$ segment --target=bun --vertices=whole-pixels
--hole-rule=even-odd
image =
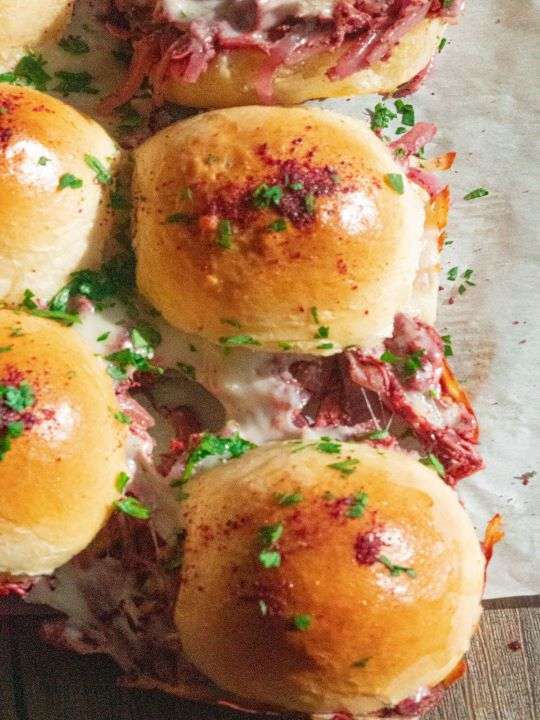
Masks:
[[[413,286],[419,263],[425,219],[423,193],[407,179],[387,148],[365,124],[338,114],[306,108],[245,107],[211,112],[176,124],[158,133],[135,152],[134,196],[136,207],[135,247],[138,259],[137,278],[140,290],[174,327],[198,334],[215,343],[225,336],[241,334],[251,338],[249,348],[278,350],[286,342],[293,350],[305,352],[337,351],[348,345],[372,346],[391,333],[395,313],[411,309]],[[387,181],[394,174],[404,183],[401,195]],[[329,337],[321,341],[318,326],[329,327]],[[279,206],[271,197],[278,185]],[[231,319],[238,329],[231,333]]]
[[[2,437],[5,441],[7,422],[22,422],[22,434],[12,439],[9,450],[2,445],[3,457],[0,461],[0,574],[33,575],[50,573],[85,547],[105,522],[117,495],[115,480],[119,472],[125,469],[126,426],[116,420],[113,415],[118,409],[112,383],[101,364],[74,332],[51,321],[4,309],[0,311],[0,387],[29,387],[35,399],[27,398],[26,407],[18,412],[9,409],[4,393],[1,403]]]
[[[347,42],[337,51],[320,53],[292,66],[283,64],[275,71],[273,101],[276,105],[296,105],[308,100],[368,94],[391,94],[401,85],[408,82],[428,66],[436,50],[444,25],[440,19],[426,19],[409,31],[392,50],[388,58],[342,80],[330,80],[325,73],[350,49],[351,43]],[[202,108],[240,106],[260,102],[253,86],[267,57],[259,51],[247,49],[236,49],[232,52],[219,54],[195,83],[188,83],[169,77],[163,88],[164,96],[167,100],[186,106]]]
[[[11,69],[22,55],[29,50],[35,50],[59,38],[70,20],[73,8],[73,0],[9,0],[0,0],[0,71],[4,72]]]
[[[64,284],[73,270],[100,266],[105,241],[110,232],[113,218],[108,199],[108,186],[97,181],[95,172],[85,163],[85,155],[91,155],[113,172],[119,158],[119,152],[113,141],[99,125],[59,100],[30,88],[0,84],[0,181],[2,188],[0,203],[0,222],[2,229],[0,240],[0,299],[10,302],[19,302],[26,287],[47,300]],[[61,179],[69,174],[82,182],[82,187],[60,189]]]
[[[360,716],[395,706],[421,689],[432,688],[448,677],[468,648],[480,616],[485,562],[472,526],[455,493],[413,457],[398,451],[376,449],[364,444],[342,443],[340,454],[328,454],[311,445],[291,442],[262,446],[233,461],[199,474],[189,485],[185,509],[187,528],[181,587],[174,615],[184,654],[203,673],[225,691],[235,694],[239,704],[291,711],[331,713],[339,710]],[[263,567],[260,554],[265,547],[279,551],[280,567]],[[347,461],[343,471],[329,465]],[[268,527],[276,540],[270,545]],[[260,533],[266,527],[266,541]]]

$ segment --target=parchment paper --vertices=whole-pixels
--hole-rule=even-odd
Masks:
[[[436,142],[428,148],[428,156],[455,149],[459,157],[448,177],[452,187],[453,203],[448,238],[451,243],[444,249],[438,328],[452,335],[455,355],[452,365],[473,399],[482,431],[482,449],[488,469],[462,482],[458,491],[481,536],[489,518],[499,511],[505,518],[506,538],[498,547],[488,573],[487,598],[540,593],[540,478],[527,475],[540,469],[540,390],[538,384],[540,364],[539,292],[539,245],[537,201],[540,184],[538,138],[540,108],[535,90],[540,73],[538,50],[540,31],[540,0],[471,0],[458,27],[447,30],[448,41],[423,89],[411,98],[416,110],[416,119],[434,122],[440,127]],[[118,80],[120,69],[111,63],[110,46],[102,28],[93,28],[88,6],[94,11],[99,2],[80,0],[76,19],[69,32],[83,35],[91,44],[92,54],[76,57],[57,51],[47,55],[51,69],[90,70],[100,91],[112,88]],[[378,98],[326,101],[321,105],[357,117],[366,117],[364,109],[373,107]],[[448,269],[457,266],[460,274],[471,267],[476,285],[460,296],[457,292],[458,282],[447,281]],[[90,95],[72,95],[66,100],[93,114],[96,98]],[[467,202],[462,199],[466,193],[480,186],[489,190],[489,196]]]

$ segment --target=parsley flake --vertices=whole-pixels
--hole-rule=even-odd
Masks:
[[[389,126],[390,122],[398,116],[393,112],[383,103],[379,101],[373,110],[369,112],[371,119],[371,128],[373,131],[385,129]]]
[[[398,194],[404,194],[404,182],[402,174],[393,173],[389,173],[384,176],[385,183]]]
[[[87,166],[95,173],[97,182],[104,185],[112,184],[112,175],[99,159],[94,156],[89,154],[84,154],[84,160]]]
[[[382,555],[377,558],[378,562],[382,564],[390,571],[390,575],[394,576],[398,576],[404,573],[408,575],[409,577],[414,578],[416,577],[416,571],[412,568],[397,565],[392,563],[386,556]]]
[[[346,513],[347,517],[354,519],[362,517],[364,513],[368,503],[368,495],[364,492],[360,492],[353,496],[351,505],[348,508]]]
[[[115,482],[115,486],[119,493],[123,493],[126,487],[130,480],[129,476],[126,472],[122,471],[117,475]]]
[[[335,463],[330,464],[327,466],[338,471],[344,476],[348,476],[352,474],[360,462],[358,459],[351,458]]]
[[[74,55],[80,55],[88,53],[90,50],[88,43],[80,36],[75,36],[71,34],[60,40],[58,44],[64,51]]]
[[[279,206],[283,196],[283,189],[278,185],[269,186],[268,184],[263,183],[254,190],[252,194],[252,201],[255,207],[259,209],[268,208],[272,206]]]
[[[230,220],[226,219],[220,219],[218,223],[217,232],[217,244],[221,247],[225,249],[230,249],[232,246],[233,232],[233,228]]]
[[[489,195],[489,191],[486,189],[481,187],[471,191],[465,195],[463,199],[466,201],[477,199]]]
[[[290,506],[295,505],[299,503],[303,500],[303,494],[299,491],[291,493],[284,493],[280,494],[278,493],[274,496],[279,505],[284,506]]]
[[[307,614],[298,614],[293,617],[292,622],[294,629],[298,631],[307,631],[311,627],[312,623],[312,617]]]
[[[59,178],[58,189],[63,190],[67,188],[73,189],[77,189],[81,188],[83,184],[83,180],[74,176],[73,174],[69,173],[65,173]]]
[[[134,518],[142,520],[148,520],[151,515],[151,510],[136,498],[132,497],[124,497],[115,501],[114,506],[120,511]]]
[[[186,460],[183,472],[179,481],[174,481],[171,485],[180,484],[187,481],[192,475],[197,464],[207,457],[214,456],[226,458],[226,459],[239,457],[252,448],[257,447],[253,443],[243,438],[237,433],[228,437],[223,437],[208,433],[204,433],[197,447],[190,452]]]
[[[72,93],[81,93],[94,95],[99,92],[97,88],[91,86],[91,83],[94,79],[92,75],[86,71],[76,72],[62,70],[55,72],[55,76],[60,81],[54,89],[59,92],[65,97]]]
[[[443,465],[436,455],[431,453],[421,458],[420,457],[420,462],[434,470],[441,478],[445,478],[445,469]]]
[[[219,338],[219,343],[227,347],[243,346],[248,345],[254,346],[258,346],[261,344],[256,339],[249,335],[244,335],[242,334],[240,335],[223,337]]]

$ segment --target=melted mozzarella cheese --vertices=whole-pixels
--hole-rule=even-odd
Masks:
[[[231,27],[240,26],[245,29],[253,29],[258,18],[259,22],[259,29],[268,29],[280,24],[289,17],[301,18],[314,17],[331,17],[336,3],[335,0],[260,0],[249,2],[242,0],[162,0],[162,11],[167,19],[180,24],[203,19],[208,22],[215,20],[226,20]]]

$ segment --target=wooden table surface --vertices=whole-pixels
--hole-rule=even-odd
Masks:
[[[162,694],[128,690],[115,684],[117,672],[112,662],[100,656],[81,657],[46,647],[36,637],[36,617],[14,613],[2,614],[0,605],[0,720],[245,720],[245,716],[229,711],[182,702]],[[427,716],[425,720],[540,720],[540,596],[527,598],[488,601],[480,631],[475,638],[469,658],[469,674],[449,691],[441,706]]]

